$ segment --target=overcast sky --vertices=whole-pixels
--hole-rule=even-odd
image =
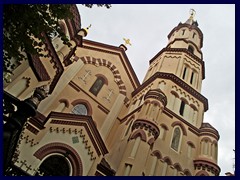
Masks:
[[[208,99],[209,109],[204,115],[204,122],[208,122],[218,130],[220,135],[218,157],[218,163],[221,169],[220,175],[225,175],[227,171],[233,172],[235,141],[235,5],[227,4],[222,5],[218,4],[211,5],[185,4],[176,5],[158,4],[151,5],[141,4],[123,5],[113,4],[110,9],[95,7],[89,9],[81,5],[78,5],[82,22],[82,27],[92,26],[86,39],[116,46],[124,43],[123,38],[129,38],[133,46],[128,46],[126,53],[141,83],[149,65],[149,60],[168,44],[167,36],[173,28],[177,26],[179,22],[184,23],[189,17],[189,11],[192,7],[196,12],[195,19],[198,23],[204,37],[202,50],[205,63],[205,78],[202,84],[202,94]]]

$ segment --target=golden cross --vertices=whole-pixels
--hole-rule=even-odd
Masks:
[[[130,39],[123,38],[124,42],[125,40],[125,45],[127,45],[127,44],[131,46],[133,44],[130,43]]]

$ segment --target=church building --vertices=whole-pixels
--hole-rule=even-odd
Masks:
[[[8,171],[17,171],[29,176],[217,176],[221,173],[218,164],[218,141],[220,136],[217,130],[210,124],[204,121],[204,114],[208,109],[208,99],[201,94],[202,82],[205,78],[205,66],[201,49],[203,45],[203,34],[194,18],[194,11],[184,23],[180,23],[169,32],[166,46],[150,59],[145,59],[149,66],[142,83],[140,83],[126,54],[127,49],[126,45],[115,46],[93,41],[87,40],[88,28],[81,28],[81,13],[74,4],[71,9],[74,19],[64,19],[59,21],[60,27],[70,40],[71,46],[64,45],[58,37],[50,37],[43,33],[45,40],[45,57],[39,57],[35,55],[28,55],[29,61],[23,61],[13,72],[10,83],[4,82],[4,93],[20,101],[30,98],[36,88],[44,85],[48,87],[48,96],[39,103],[36,115],[28,119],[24,126],[12,159],[12,169]]]

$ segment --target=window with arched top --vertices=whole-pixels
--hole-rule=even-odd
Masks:
[[[194,48],[191,46],[189,46],[188,49],[189,52],[193,54],[194,52]]]
[[[182,78],[183,79],[185,79],[187,70],[187,67],[185,66],[183,71]]]
[[[168,129],[166,125],[165,124],[161,124],[160,127],[160,133],[159,138],[163,140],[165,140],[166,134]]]
[[[98,76],[96,80],[90,89],[90,92],[96,96],[97,96],[97,95],[105,83],[105,79],[103,77],[99,76]]]
[[[187,29],[183,29],[182,31],[182,35],[184,35],[184,34],[186,30]]]
[[[193,156],[193,150],[195,147],[193,143],[189,141],[187,144],[187,156],[188,158],[192,158]]]
[[[183,115],[186,103],[182,100],[181,102],[179,111],[180,115],[184,116]]]
[[[171,144],[171,148],[175,150],[175,151],[179,151],[180,142],[181,138],[181,131],[179,127],[176,127],[173,132],[173,134]]]
[[[86,105],[84,104],[78,104],[74,106],[72,110],[73,115],[74,114],[81,115],[88,115],[88,109]]]

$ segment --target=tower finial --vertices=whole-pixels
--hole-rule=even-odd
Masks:
[[[90,24],[88,27],[84,28],[83,28],[79,31],[79,35],[83,37],[86,37],[88,33],[88,31],[92,25]]]
[[[196,13],[197,12],[193,9],[190,9],[189,14],[190,12],[190,19],[193,19]]]
[[[88,27],[84,28],[87,32],[87,34],[89,29],[90,29],[92,25],[90,24]]]
[[[123,39],[125,42],[124,46],[125,45],[131,45],[129,46],[133,45],[130,43],[130,39],[123,38]]]
[[[92,25],[91,24],[86,28],[89,29],[90,29]]]

